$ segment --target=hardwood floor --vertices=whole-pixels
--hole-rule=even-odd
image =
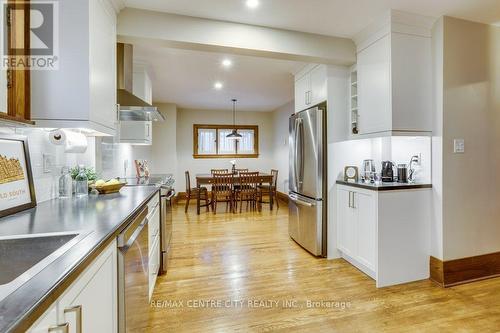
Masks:
[[[500,278],[444,289],[427,280],[388,288],[376,289],[374,281],[341,259],[334,260],[318,259],[311,256],[288,237],[286,204],[278,210],[238,214],[204,213],[196,217],[194,205],[186,215],[181,204],[174,211],[173,256],[168,274],[158,278],[150,313],[151,317],[148,332],[269,332],[273,331],[296,332],[500,332]],[[325,302],[315,307],[308,307],[308,301]],[[202,308],[200,301],[214,301]]]

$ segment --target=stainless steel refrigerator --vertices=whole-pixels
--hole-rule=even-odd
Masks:
[[[327,224],[326,177],[326,107],[318,106],[297,113],[291,116],[289,122],[289,235],[300,245],[315,256],[326,256],[326,228]]]

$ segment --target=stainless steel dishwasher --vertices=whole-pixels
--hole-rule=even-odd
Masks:
[[[119,279],[118,283],[119,291],[118,295],[119,313],[119,331],[120,333],[141,331],[148,323],[149,305],[148,282],[149,284],[148,263],[148,221],[146,217],[148,213],[147,205],[122,232],[118,235],[118,273]]]

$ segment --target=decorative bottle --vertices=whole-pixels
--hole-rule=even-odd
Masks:
[[[75,193],[76,197],[81,198],[79,197],[84,197],[88,196],[88,178],[85,171],[85,167],[82,165],[80,165],[78,174],[75,179],[76,184]]]

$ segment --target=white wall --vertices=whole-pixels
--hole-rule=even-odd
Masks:
[[[432,49],[433,71],[433,112],[434,118],[433,125],[432,148],[432,162],[433,206],[433,217],[431,225],[430,255],[443,261],[443,214],[442,209],[443,187],[443,166],[442,162],[443,128],[443,35],[444,31],[443,24],[444,20],[441,17],[435,24],[432,31]]]
[[[278,176],[278,182],[277,187],[280,192],[287,194],[288,190],[289,162],[289,152],[288,148],[289,138],[289,118],[294,112],[294,100],[274,110],[272,113],[273,123],[273,130],[272,130],[274,138],[273,143],[274,148],[273,156],[274,162],[273,167],[279,171]]]
[[[69,153],[64,153],[64,147],[51,144],[49,140],[48,131],[43,129],[35,128],[19,128],[17,129],[0,127],[0,133],[10,135],[19,135],[27,137],[30,154],[30,159],[32,168],[36,198],[38,203],[58,197],[58,179],[60,175],[61,167],[65,166],[72,167],[82,164],[93,167],[95,166],[95,142],[94,138],[88,138],[88,148],[86,152],[81,154]],[[52,161],[52,165],[45,170],[43,164],[43,155],[49,156]]]
[[[444,17],[443,34],[443,110],[442,173],[443,194],[442,199],[443,233],[443,260],[449,260],[496,252],[500,251],[500,224],[498,220],[500,213],[500,176],[498,172],[500,165],[500,150],[497,145],[500,140],[500,28],[448,17]],[[465,154],[453,154],[453,141],[456,137],[465,139]]]
[[[176,189],[183,192],[185,191],[184,171],[189,170],[191,175],[191,185],[195,187],[195,175],[202,173],[209,173],[212,168],[224,168],[231,169],[230,159],[193,159],[193,124],[232,124],[232,112],[228,111],[194,110],[178,109],[177,114],[177,158],[178,162],[177,166]],[[256,171],[269,172],[274,165],[273,152],[273,118],[271,112],[248,112],[237,112],[236,117],[236,123],[240,125],[259,125],[259,150],[260,156],[257,158],[244,158],[236,159],[237,168],[246,168]]]
[[[177,135],[176,131],[177,125],[177,106],[174,104],[155,104],[166,119],[164,122],[155,122],[153,125],[153,144],[151,148],[151,172],[155,174],[170,174],[177,175]]]
[[[136,171],[134,161],[136,159],[144,159],[150,161],[152,156],[151,150],[151,146],[134,145],[127,143],[120,143],[118,137],[105,137],[101,138],[97,138],[96,153],[96,168],[101,178],[106,179],[121,177],[136,177]]]

